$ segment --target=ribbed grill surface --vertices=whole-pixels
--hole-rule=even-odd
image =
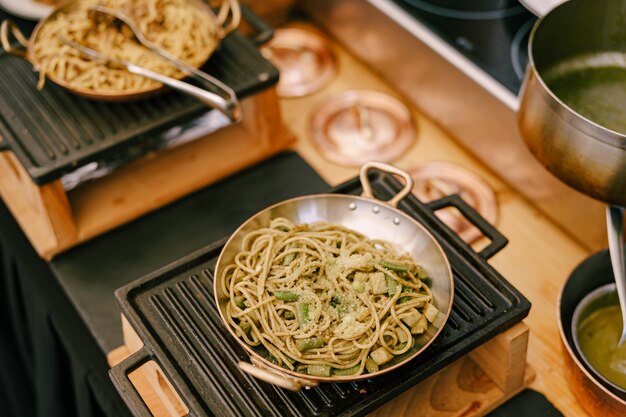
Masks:
[[[200,400],[201,407],[194,410],[201,415],[274,416],[344,416],[363,415],[431,375],[497,333],[519,321],[528,313],[530,304],[482,259],[470,254],[470,249],[458,240],[451,242],[439,238],[454,269],[455,297],[452,313],[442,333],[429,348],[415,359],[394,371],[373,379],[353,383],[323,384],[313,389],[292,393],[249,377],[237,369],[238,360],[249,360],[247,354],[224,328],[213,298],[213,269],[222,246],[213,247],[177,266],[124,288],[117,294],[122,308],[140,334],[149,335],[145,342],[150,346],[170,379],[189,389],[188,395]],[[414,199],[408,199],[401,205],[403,210],[417,218],[436,236],[441,223],[427,208]],[[374,188],[382,199],[391,195],[397,183],[385,176],[374,182]],[[353,180],[336,191],[347,194],[360,194],[359,182]]]
[[[165,93],[156,97],[132,102],[108,103],[90,100],[74,95],[48,81],[41,92],[36,87],[38,76],[31,64],[21,59],[10,56],[2,51],[0,55],[0,136],[5,138],[18,158],[36,183],[41,184],[55,179],[79,166],[104,158],[133,144],[133,140],[149,132],[164,128],[184,119],[199,115],[208,109],[194,99],[177,93]],[[240,98],[273,85],[278,79],[278,71],[261,56],[250,40],[236,33],[227,38],[203,69],[233,88]],[[4,19],[4,13],[0,11],[0,20]]]

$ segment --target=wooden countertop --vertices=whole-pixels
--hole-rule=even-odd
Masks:
[[[565,376],[556,316],[556,305],[560,288],[576,265],[590,255],[588,250],[579,245],[552,223],[521,196],[511,189],[455,142],[452,136],[431,122],[414,108],[413,112],[418,128],[416,143],[404,157],[393,163],[399,167],[407,169],[431,161],[444,161],[456,163],[477,173],[491,185],[496,193],[499,206],[499,219],[496,226],[510,241],[509,245],[489,262],[533,303],[529,317],[525,321],[531,330],[528,360],[538,376],[530,387],[542,393],[566,416],[580,416],[585,414],[569,389]],[[295,148],[322,177],[333,186],[357,174],[357,168],[346,168],[327,161],[314,148],[310,139],[309,122],[313,105],[331,94],[350,89],[373,89],[399,96],[391,87],[341,48],[336,47],[339,75],[330,85],[314,95],[293,99],[283,99],[281,103],[284,121],[297,137]],[[405,416],[417,415],[407,410]],[[393,401],[403,401],[401,397]]]

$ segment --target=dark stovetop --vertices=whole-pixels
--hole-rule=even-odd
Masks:
[[[173,92],[165,93],[153,98],[121,103],[94,101],[72,94],[48,81],[41,92],[36,87],[38,77],[30,63],[0,51],[0,133],[37,185],[57,179],[62,175],[88,163],[116,156],[136,143],[146,141],[155,132],[206,113],[208,108],[192,97]],[[261,55],[252,41],[235,32],[223,40],[219,48],[202,69],[227,84],[242,98],[274,85],[278,79],[278,70]],[[0,10],[0,22],[10,16]],[[22,21],[22,27],[31,28]]]
[[[527,49],[529,34],[536,17],[516,1],[496,0],[477,2],[471,0],[461,1],[448,1],[452,5],[445,5],[447,1],[422,0],[391,0],[422,23],[466,57],[515,94],[519,92],[528,60]]]

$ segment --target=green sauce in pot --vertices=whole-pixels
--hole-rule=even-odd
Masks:
[[[558,68],[551,69],[544,78],[547,84],[554,94],[572,109],[581,115],[594,122],[617,133],[626,134],[626,66],[613,66],[585,67],[586,60],[577,60],[558,65]]]
[[[626,344],[617,348],[622,329],[622,319],[619,305],[610,305],[594,311],[579,324],[577,331],[579,346],[588,361],[595,369],[599,373],[619,387],[626,389]]]

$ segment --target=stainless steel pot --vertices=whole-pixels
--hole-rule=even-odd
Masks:
[[[557,177],[583,193],[610,204],[626,206],[626,132],[616,132],[600,125],[576,112],[551,90],[545,78],[560,65],[568,65],[577,59],[591,66],[607,65],[606,56],[619,57],[611,65],[626,67],[626,0],[570,0],[553,9],[536,23],[530,35],[529,50],[529,67],[521,93],[521,100],[518,116],[518,124],[525,142],[539,161]]]
[[[288,200],[267,208],[247,220],[231,237],[225,245],[216,265],[214,287],[215,298],[221,317],[229,331],[250,354],[252,363],[240,362],[240,369],[260,379],[291,390],[314,386],[321,382],[343,382],[371,378],[390,371],[405,364],[426,349],[440,333],[451,312],[454,292],[453,276],[447,257],[433,236],[416,220],[396,208],[397,204],[411,192],[414,184],[410,175],[392,166],[369,161],[361,168],[360,177],[364,192],[362,196],[330,194],[311,195]],[[238,338],[225,319],[224,311],[229,297],[221,291],[220,278],[225,267],[234,262],[234,258],[240,251],[243,237],[251,231],[267,226],[275,217],[284,217],[296,224],[326,221],[353,229],[372,239],[381,239],[391,242],[402,252],[409,253],[433,278],[431,288],[434,302],[440,313],[427,332],[415,339],[416,349],[398,357],[383,366],[378,372],[348,377],[320,377],[297,373],[272,363],[264,358],[251,347]],[[389,201],[381,201],[374,198],[367,174],[372,168],[400,176],[405,180],[405,187]]]

